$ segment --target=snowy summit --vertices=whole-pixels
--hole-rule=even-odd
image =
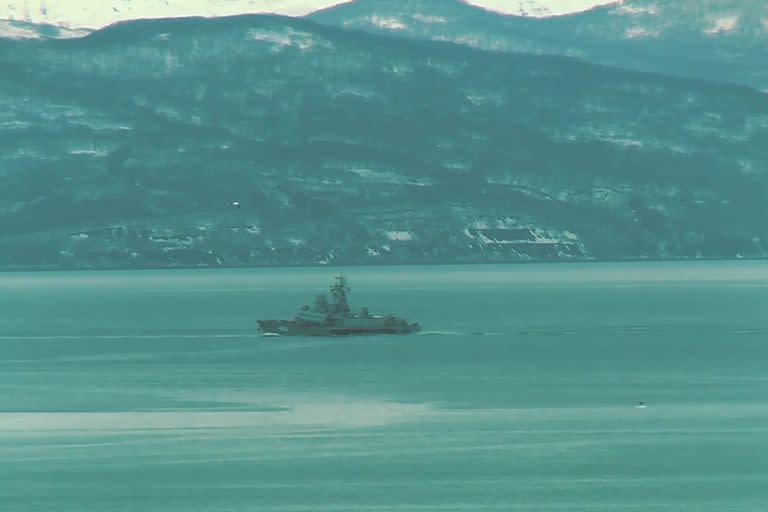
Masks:
[[[38,24],[46,24],[70,28],[83,28],[98,29],[117,22],[135,19],[184,17],[193,16],[215,17],[245,14],[272,13],[293,16],[302,16],[318,10],[349,2],[351,0],[61,0],[57,1],[41,0],[7,0],[0,5],[0,20],[10,20]],[[582,11],[601,4],[618,3],[605,0],[466,0],[467,3],[502,13],[537,17],[559,15]]]

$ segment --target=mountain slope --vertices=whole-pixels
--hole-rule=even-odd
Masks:
[[[89,34],[92,31],[83,29],[70,29],[52,25],[27,23],[25,22],[0,19],[0,39],[62,39],[82,37]]]
[[[515,261],[535,259],[765,256],[768,225],[766,196],[768,97],[746,88],[681,80],[602,67],[566,58],[487,53],[455,45],[408,41],[322,27],[306,21],[264,15],[209,20],[197,19],[134,22],[118,25],[81,39],[0,42],[0,146],[0,266],[73,267],[456,261]]]
[[[311,14],[310,19],[328,25],[411,38],[453,42],[487,50],[576,56],[601,64],[699,79],[725,81],[746,85],[768,91],[768,71],[763,63],[768,61],[768,3],[758,0],[729,0],[722,2],[703,2],[699,0],[625,0],[622,4],[606,6],[567,16],[538,19],[502,15],[466,4],[458,0],[405,0],[398,2],[383,0],[359,0]]]

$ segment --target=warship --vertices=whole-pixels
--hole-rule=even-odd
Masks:
[[[410,323],[403,318],[392,315],[371,315],[367,308],[363,307],[358,313],[353,313],[348,303],[347,294],[350,290],[347,279],[340,275],[331,287],[331,301],[326,294],[318,295],[312,308],[307,304],[290,320],[257,320],[261,332],[265,335],[298,336],[332,336],[355,335],[390,334],[408,334],[418,332],[421,328],[418,323]]]

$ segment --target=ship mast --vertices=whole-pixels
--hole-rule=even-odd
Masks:
[[[347,314],[351,311],[347,301],[347,292],[350,291],[347,280],[345,276],[337,276],[335,284],[331,286],[331,292],[336,313]]]

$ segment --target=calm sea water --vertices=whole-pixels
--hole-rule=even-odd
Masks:
[[[48,273],[0,275],[0,508],[5,511],[327,511],[754,511],[767,510],[768,493],[768,262],[734,263],[610,264],[367,268],[348,268],[354,305],[368,305],[373,312],[397,312],[421,322],[426,331],[416,336],[332,339],[262,338],[255,335],[256,319],[286,317],[329,286],[334,269]]]

